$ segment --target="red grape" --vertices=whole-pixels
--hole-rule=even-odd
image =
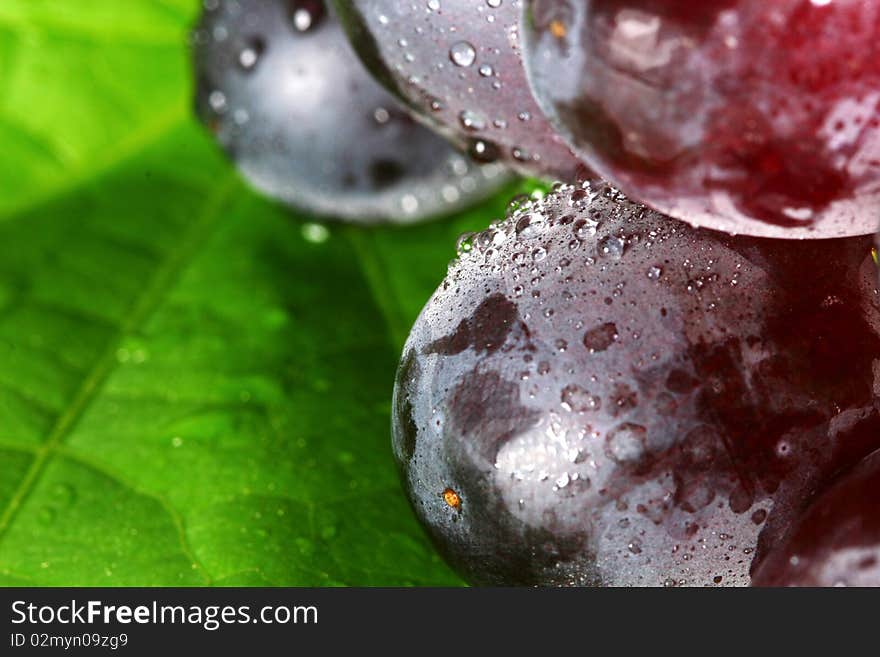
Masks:
[[[259,190],[290,205],[326,216],[365,224],[386,221],[409,222],[458,210],[491,194],[509,178],[498,165],[475,165],[428,129],[413,121],[405,108],[369,76],[352,51],[334,14],[319,0],[211,0],[193,34],[197,113],[250,183]]]
[[[639,200],[689,223],[738,233],[775,237],[830,237],[867,234],[876,230],[880,185],[880,0],[703,0],[529,0],[524,41],[527,66],[537,100],[580,155],[600,173]]]
[[[502,162],[524,173],[569,181],[587,174],[585,168],[556,134],[532,97],[520,55],[518,33],[521,0],[418,0],[353,0],[336,2],[336,6],[355,48],[376,77],[405,102],[427,123],[467,149],[476,160]]]
[[[805,494],[880,445],[880,416],[874,406],[880,323],[870,238],[788,241],[740,237],[690,227],[628,200],[612,187],[561,187],[543,200],[522,204],[504,221],[459,242],[460,257],[415,324],[404,350],[395,388],[393,433],[395,454],[415,510],[446,557],[467,579],[476,584],[747,585],[752,557],[774,543],[800,510]]]
[[[788,533],[783,543],[774,550],[760,563],[753,577],[753,586],[880,586],[880,450],[870,456],[852,472],[845,475],[829,489],[820,495]]]

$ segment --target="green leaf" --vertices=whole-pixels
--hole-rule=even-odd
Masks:
[[[0,140],[5,146],[0,165],[0,585],[447,585],[460,583],[435,554],[400,492],[388,439],[390,392],[399,350],[415,316],[442,277],[458,232],[483,226],[502,212],[506,194],[474,212],[416,228],[367,230],[331,226],[328,239],[316,242],[304,220],[250,192],[191,117],[186,33],[198,10],[196,0],[3,0],[0,4]]]

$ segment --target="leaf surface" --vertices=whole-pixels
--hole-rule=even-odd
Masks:
[[[416,315],[443,275],[458,233],[484,226],[502,211],[506,194],[468,214],[414,228],[331,227],[324,241],[297,216],[251,193],[192,118],[186,34],[199,9],[191,0],[3,0],[0,7],[0,141],[5,147],[0,163],[0,585],[453,585],[461,583],[437,556],[407,506],[390,454],[388,430],[391,387],[400,347]]]

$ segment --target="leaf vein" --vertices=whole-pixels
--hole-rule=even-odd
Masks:
[[[204,242],[219,219],[220,213],[237,178],[231,174],[207,200],[201,217],[193,224],[188,233],[169,254],[156,272],[150,284],[145,287],[142,295],[132,304],[131,309],[119,328],[108,341],[104,349],[82,381],[71,401],[57,419],[44,442],[37,450],[33,461],[0,516],[0,542],[4,538],[19,511],[30,494],[34,489],[47,464],[57,452],[100,390],[103,384],[117,364],[116,351],[121,339],[137,330],[160,304],[162,299],[187,262]],[[185,532],[181,523],[178,531]]]

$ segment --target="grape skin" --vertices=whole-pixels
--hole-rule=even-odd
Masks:
[[[460,210],[487,197],[511,178],[499,165],[475,165],[426,128],[412,121],[407,111],[365,71],[352,51],[335,16],[318,0],[219,0],[207,6],[192,36],[198,115],[254,188],[291,206],[330,218],[360,223],[394,222],[407,223]]]
[[[498,161],[526,175],[569,181],[591,175],[556,134],[533,99],[520,56],[517,34],[521,0],[506,0],[498,5],[470,0],[444,0],[435,3],[404,0],[336,0],[337,10],[356,50],[378,80],[409,105],[420,118],[481,161]]]
[[[536,99],[562,135],[596,171],[642,202],[689,223],[734,233],[783,238],[821,238],[868,234],[876,231],[876,210],[880,202],[880,13],[877,0],[837,0],[825,3],[802,0],[726,0],[698,3],[675,0],[529,0],[524,27],[524,57]]]
[[[753,556],[762,556],[800,510],[806,493],[880,445],[880,417],[873,406],[874,360],[880,353],[880,321],[868,238],[816,242],[784,242],[726,235],[689,227],[632,202],[610,186],[564,187],[540,201],[531,201],[485,232],[461,240],[460,256],[416,322],[403,353],[394,391],[393,446],[413,508],[448,561],[472,583],[546,585],[747,585]],[[450,507],[448,490],[460,504]]]
[[[880,450],[870,456],[853,471],[845,474],[831,487],[821,494],[789,531],[783,543],[769,554],[757,570],[753,579],[754,586],[845,586],[880,587],[880,507],[877,502],[880,491]]]

